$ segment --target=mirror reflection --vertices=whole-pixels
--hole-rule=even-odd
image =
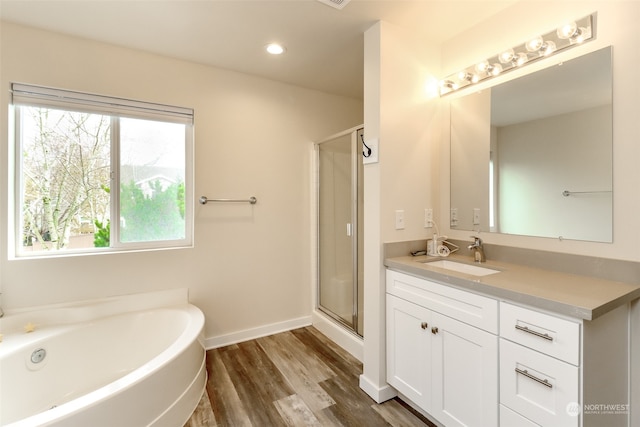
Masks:
[[[611,46],[479,92],[451,100],[451,228],[465,230],[604,242],[612,242],[612,89]]]

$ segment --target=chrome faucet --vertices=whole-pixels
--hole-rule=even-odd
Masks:
[[[475,236],[469,236],[474,239],[474,240],[473,244],[469,245],[468,248],[469,250],[474,251],[474,258],[475,262],[480,263],[485,262],[486,258],[484,253],[484,249],[482,245],[482,241],[479,237]]]

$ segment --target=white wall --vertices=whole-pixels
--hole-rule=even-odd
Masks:
[[[364,165],[365,272],[364,371],[360,383],[364,390],[377,401],[385,400],[394,394],[386,384],[385,357],[385,301],[383,253],[383,243],[424,239],[433,231],[424,227],[424,208],[436,208],[437,195],[434,177],[438,177],[437,154],[440,130],[434,78],[439,57],[438,50],[421,40],[417,40],[389,23],[379,22],[365,32],[365,139],[379,138],[379,163]],[[395,210],[404,210],[405,229],[395,230]]]
[[[189,287],[191,300],[206,314],[206,336],[210,338],[301,318],[309,319],[311,312],[311,231],[309,208],[311,204],[311,142],[363,123],[363,102],[287,85],[250,76],[128,49],[9,24],[1,23],[0,102],[0,153],[2,174],[0,180],[0,278],[3,308],[8,309],[163,289]],[[195,248],[191,249],[33,260],[7,260],[7,169],[7,122],[10,82],[21,82],[195,108],[195,196],[242,198],[254,195],[259,199],[256,205],[197,205],[195,209]]]

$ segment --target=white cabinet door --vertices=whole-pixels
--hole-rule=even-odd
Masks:
[[[387,381],[401,393],[424,409],[428,411],[430,406],[431,363],[430,334],[430,321],[431,311],[391,295],[387,295]]]
[[[431,324],[429,329],[432,334],[432,407],[430,413],[439,421],[448,427],[457,426],[472,426],[487,427],[498,426],[498,404],[499,400],[498,383],[498,337],[438,313],[432,313]]]

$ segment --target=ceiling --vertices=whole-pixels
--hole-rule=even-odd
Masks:
[[[360,99],[363,95],[364,32],[380,19],[413,32],[417,38],[437,43],[447,40],[513,4],[516,0],[489,1],[479,0],[351,0],[341,11],[315,0],[82,0],[0,0],[0,16],[3,20],[110,43],[259,76],[295,85]],[[264,46],[271,42],[280,42],[288,49],[284,55],[271,56],[264,53]]]

